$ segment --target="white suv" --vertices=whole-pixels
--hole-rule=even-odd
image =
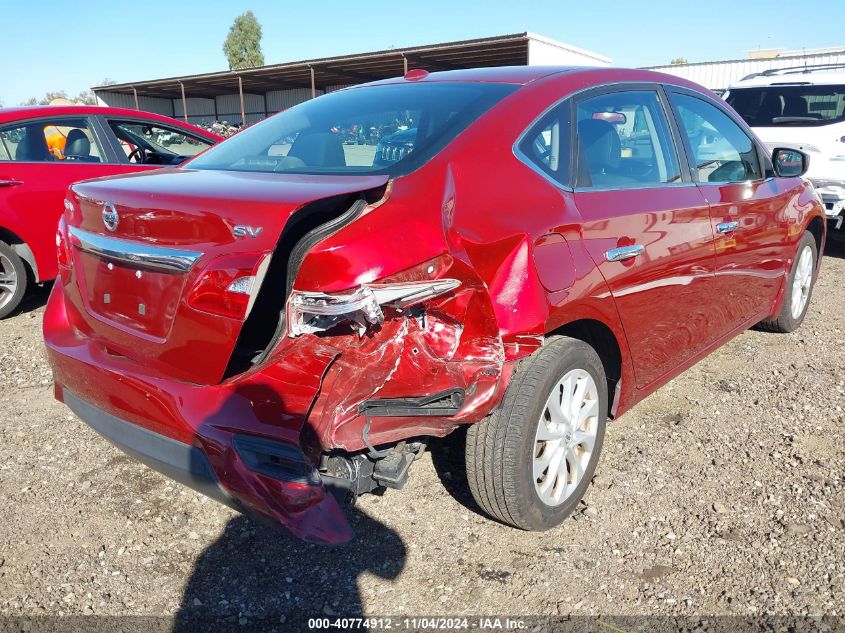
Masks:
[[[798,149],[810,156],[809,168],[806,174],[823,201],[831,228],[841,235],[845,233],[845,140],[845,64],[773,69],[749,76],[731,86],[723,97],[740,114],[769,148],[782,147]]]

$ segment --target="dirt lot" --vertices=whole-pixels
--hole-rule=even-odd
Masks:
[[[516,531],[480,516],[470,499],[462,470],[460,439],[440,443],[415,467],[406,489],[363,499],[352,513],[358,539],[340,550],[306,545],[254,523],[131,461],[54,401],[40,339],[43,295],[25,312],[0,324],[0,494],[4,513],[0,528],[0,615],[121,614],[165,616],[179,627],[198,615],[216,614],[244,627],[268,615],[285,632],[294,615],[547,614],[671,615],[734,614],[845,614],[845,248],[829,249],[805,325],[792,336],[747,332],[655,394],[610,427],[597,476],[583,507],[559,529],[541,535]]]

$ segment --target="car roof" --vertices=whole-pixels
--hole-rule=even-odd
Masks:
[[[752,75],[732,84],[729,89],[752,87],[760,87],[786,85],[845,85],[845,73],[841,70],[815,70],[811,68],[805,71],[798,69],[788,69],[790,72],[784,72],[768,74],[760,74]]]
[[[198,130],[205,135],[218,138],[216,134],[210,133],[197,127],[169,117],[145,111],[123,108],[119,108],[88,105],[41,105],[37,106],[21,106],[0,108],[0,124],[44,116],[58,117],[87,115],[118,116],[137,118],[144,118],[159,121],[170,125],[185,126]]]
[[[707,88],[677,76],[646,70],[628,68],[601,66],[505,66],[432,72],[418,78],[406,79],[401,76],[353,86],[348,89],[370,86],[425,82],[468,82],[501,83],[524,85],[554,76],[587,78],[596,85],[607,83],[650,82],[680,86],[711,94]]]
[[[408,81],[419,82],[470,82],[505,83],[523,85],[550,75],[577,70],[583,67],[529,66],[505,66],[501,67],[487,67],[431,72],[419,78],[407,80],[402,76],[362,84],[368,86],[401,83]]]

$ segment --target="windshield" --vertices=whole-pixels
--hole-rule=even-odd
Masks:
[[[732,89],[729,93],[726,100],[751,127],[780,126],[820,126],[845,120],[845,85],[774,85],[761,87]]]
[[[320,174],[367,174],[386,173],[394,176],[410,172],[431,158],[491,106],[515,90],[518,86],[487,83],[426,83],[364,87],[339,91],[305,102],[267,119],[245,130],[190,162],[187,168],[224,170]]]

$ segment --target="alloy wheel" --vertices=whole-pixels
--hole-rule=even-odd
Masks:
[[[803,248],[799,256],[793,281],[791,300],[791,309],[792,317],[797,319],[802,315],[807,303],[812,283],[813,269],[813,255],[812,248],[808,245]]]
[[[4,307],[11,301],[15,294],[18,284],[17,274],[11,260],[0,252],[0,310]]]
[[[535,434],[533,466],[533,474],[535,489],[541,501],[548,506],[559,506],[576,490],[583,479],[596,443],[598,428],[599,398],[596,383],[589,373],[581,369],[575,369],[566,373],[556,384],[548,397]]]

